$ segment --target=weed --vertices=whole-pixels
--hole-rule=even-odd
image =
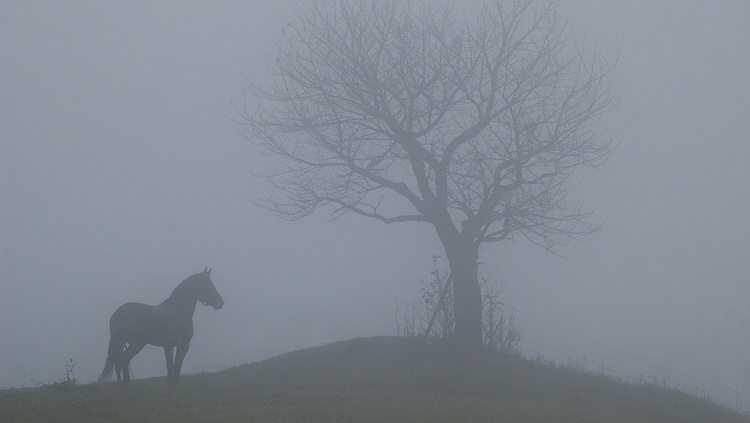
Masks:
[[[75,363],[72,358],[66,361],[64,375],[58,381],[52,382],[44,382],[37,384],[37,386],[46,387],[53,387],[66,389],[78,385],[78,380],[75,374]]]

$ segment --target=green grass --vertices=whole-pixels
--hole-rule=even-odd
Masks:
[[[0,390],[0,422],[11,422],[372,422],[621,422],[625,423],[706,422],[750,422],[747,416],[733,412],[704,399],[673,390],[646,384],[624,384],[607,377],[512,356],[483,355],[458,360],[444,348],[421,345],[417,340],[402,338],[369,338],[351,340],[289,353],[272,359],[211,374],[183,375],[178,389],[170,389],[164,378],[137,380],[127,387],[114,383],[82,385],[56,384],[33,389]]]

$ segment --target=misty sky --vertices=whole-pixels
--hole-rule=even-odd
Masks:
[[[241,104],[248,79],[262,83],[270,78],[266,67],[282,25],[295,12],[292,1],[200,2],[189,5],[170,2],[37,2],[1,0],[0,11],[0,387],[21,387],[61,379],[67,359],[74,359],[77,378],[87,383],[101,372],[106,354],[109,315],[123,302],[160,303],[182,279],[207,267],[227,305],[219,311],[199,306],[194,319],[196,332],[182,372],[214,371],[300,348],[353,337],[396,334],[396,312],[418,297],[419,279],[429,277],[433,254],[442,254],[440,243],[427,225],[387,225],[351,216],[330,224],[324,212],[294,223],[276,219],[248,202],[265,186],[253,173],[269,161],[239,135],[230,102]],[[693,392],[706,392],[750,409],[750,95],[750,1],[616,1],[567,1],[562,6],[580,39],[613,59],[620,49],[617,80],[622,102],[602,122],[608,135],[623,142],[602,171],[581,171],[579,195],[603,225],[602,231],[560,249],[557,258],[523,242],[488,245],[480,250],[483,269],[504,284],[504,301],[514,312],[527,356],[539,354],[565,363],[572,358],[627,378],[654,377]],[[135,378],[165,375],[163,351],[150,346],[132,361]],[[590,342],[545,324],[541,320],[597,342]],[[695,379],[731,388],[722,389]]]

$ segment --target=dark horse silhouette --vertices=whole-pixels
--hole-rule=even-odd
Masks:
[[[146,344],[164,347],[166,357],[168,380],[170,384],[176,385],[184,358],[188,350],[193,334],[193,315],[198,301],[217,309],[223,308],[224,302],[210,278],[210,269],[206,268],[203,272],[190,276],[177,286],[169,297],[160,304],[155,306],[132,302],[127,303],[119,307],[110,318],[110,338],[107,358],[104,369],[99,378],[99,382],[111,380],[114,369],[118,381],[130,382],[130,360],[142,350]],[[173,354],[176,346],[176,355]]]

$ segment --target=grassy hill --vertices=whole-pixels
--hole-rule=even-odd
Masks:
[[[625,384],[602,376],[512,356],[485,355],[458,360],[445,347],[424,345],[414,339],[383,337],[350,340],[293,352],[271,359],[210,374],[183,375],[178,390],[168,388],[165,378],[137,380],[127,387],[113,383],[84,385],[56,384],[33,389],[0,390],[0,422],[297,422],[624,422],[654,423],[671,422],[750,422],[748,416],[733,412],[699,397],[652,385]]]

